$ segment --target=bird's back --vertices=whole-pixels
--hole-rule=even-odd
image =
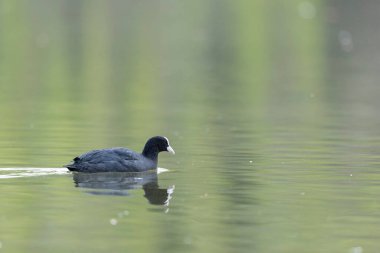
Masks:
[[[132,172],[136,172],[148,170],[156,168],[157,164],[153,161],[152,161],[137,153],[126,148],[111,148],[107,149],[103,149],[90,151],[81,155],[78,157],[74,158],[73,163],[66,166],[69,170],[73,171],[84,172],[105,172],[109,171]]]

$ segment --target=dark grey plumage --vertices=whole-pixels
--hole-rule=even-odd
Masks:
[[[145,145],[142,153],[140,154],[126,148],[121,147],[104,149],[90,151],[74,158],[72,163],[65,166],[71,171],[86,172],[138,172],[157,169],[158,157],[158,153],[162,151],[167,151],[174,154],[174,151],[171,147],[167,138],[165,137],[157,136],[149,139]]]

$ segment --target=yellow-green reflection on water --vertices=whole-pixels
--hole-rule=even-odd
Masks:
[[[379,4],[374,2],[364,5],[343,1],[233,1],[56,1],[38,0],[33,2],[2,0],[0,6],[0,168],[42,168],[22,171],[0,170],[0,251],[11,252],[345,252],[373,252],[377,250],[379,229],[379,136],[380,76],[376,66],[380,59],[377,34]],[[128,180],[121,193],[98,191],[105,178],[76,178],[58,168],[86,150],[114,146],[125,146],[140,152],[147,138],[158,134],[168,136],[177,156],[160,155],[159,165],[170,170],[154,179],[137,177],[133,188]]]

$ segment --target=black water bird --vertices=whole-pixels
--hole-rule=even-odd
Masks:
[[[175,154],[174,149],[170,146],[169,141],[166,137],[158,136],[148,139],[141,154],[128,149],[120,147],[96,150],[90,151],[74,158],[72,163],[65,166],[71,171],[92,173],[97,172],[140,172],[157,169],[158,157],[158,152],[165,151]]]

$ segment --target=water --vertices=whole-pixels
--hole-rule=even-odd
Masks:
[[[290,1],[285,4],[274,1],[137,1],[38,1],[31,5],[25,2],[4,1],[0,2],[0,151],[0,252],[315,252],[378,252],[380,178],[379,174],[380,130],[380,93],[378,17],[380,4],[368,0],[365,5],[344,1]],[[140,152],[147,138],[158,134],[167,136],[176,152],[175,157],[163,152],[159,157],[160,173],[128,175],[117,173],[94,175],[72,174],[62,167],[74,157],[91,149],[123,145]]]

